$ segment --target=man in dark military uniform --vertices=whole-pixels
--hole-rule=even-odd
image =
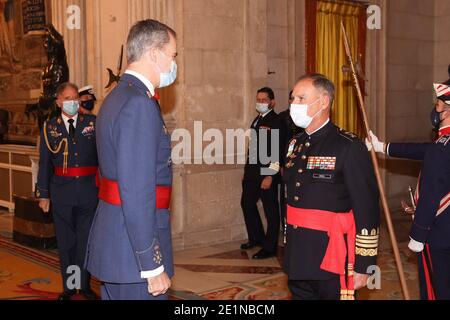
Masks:
[[[244,250],[250,249],[256,246],[262,246],[262,249],[253,256],[254,259],[264,259],[275,256],[278,245],[278,241],[280,221],[278,195],[279,175],[280,168],[279,161],[279,148],[280,134],[280,119],[273,109],[275,105],[275,97],[272,89],[266,87],[258,90],[256,108],[259,114],[251,124],[252,133],[247,160],[244,171],[244,175],[242,184],[243,188],[241,203],[248,235],[248,243],[242,244],[240,248]],[[258,199],[261,199],[267,221],[267,231],[265,234],[257,206]],[[277,139],[275,142],[277,149],[272,151],[272,139]],[[267,162],[261,158],[267,156]]]
[[[176,34],[174,30],[156,20],[144,20],[136,23],[130,30],[127,41],[127,59],[129,64],[117,87],[106,97],[98,117],[97,139],[101,178],[99,195],[100,201],[89,238],[87,264],[89,271],[102,282],[102,300],[166,300],[174,272],[169,208],[170,204],[172,180],[171,141],[155,96],[155,88],[162,88],[171,85],[177,77],[177,66],[175,60],[177,55]]]
[[[98,166],[95,131],[96,116],[90,115],[84,115],[78,114],[79,105],[78,94],[78,89],[74,84],[66,83],[60,86],[57,91],[57,104],[61,111],[61,115],[53,118],[46,122],[41,134],[39,170],[36,195],[40,200],[40,206],[44,212],[49,212],[51,204],[56,231],[64,290],[58,299],[67,300],[76,293],[76,289],[69,287],[67,281],[73,272],[69,266],[79,266],[81,273],[80,293],[89,299],[94,299],[95,295],[90,288],[90,275],[84,267],[84,262],[88,237],[98,200],[98,190],[96,184],[96,174],[98,170]]]
[[[450,300],[450,169],[450,86],[443,84],[434,84],[437,97],[437,103],[431,114],[432,125],[437,129],[439,137],[435,143],[422,144],[410,143],[382,143],[371,133],[374,148],[376,152],[385,153],[392,157],[416,160],[423,160],[422,168],[415,197],[416,207],[410,238],[409,248],[418,254],[419,273],[421,300],[433,300],[437,299]]]
[[[292,139],[287,147],[283,178],[287,186],[287,240],[284,267],[289,279],[289,287],[294,299],[308,300],[313,299],[354,299],[354,291],[366,285],[368,277],[368,267],[376,264],[379,230],[379,194],[372,164],[365,145],[355,135],[342,131],[329,120],[335,89],[331,81],[318,73],[301,77],[293,90],[294,101],[290,108],[293,121],[298,126],[306,129],[304,133],[299,134]]]

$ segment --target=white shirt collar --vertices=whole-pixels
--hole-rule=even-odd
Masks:
[[[323,125],[317,129],[310,133],[306,131],[306,133],[310,136],[317,132],[326,126],[330,121],[329,117],[327,120],[328,121],[325,121]]]
[[[71,118],[67,117],[64,113],[61,113],[62,118],[65,124],[68,126],[69,124],[68,120],[71,119],[75,120],[74,121],[73,125],[76,127],[77,120],[78,118],[78,113],[74,116]]]
[[[76,129],[77,124],[78,114],[71,118],[67,117],[65,114],[61,113],[61,116],[63,120],[65,127],[68,133],[70,132],[69,126],[70,126],[69,122],[68,121],[69,119],[73,119],[74,120],[73,125]]]
[[[126,70],[125,73],[136,77],[137,78],[142,82],[143,82],[153,97],[155,94],[155,90],[154,86],[146,77],[139,73],[135,71],[131,70]]]

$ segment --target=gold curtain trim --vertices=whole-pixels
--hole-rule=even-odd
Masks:
[[[343,0],[317,0],[318,3],[322,3],[337,4],[346,5],[361,8],[359,7],[366,8],[368,5],[368,3],[361,3],[348,0],[349,1]]]
[[[55,227],[53,223],[49,223],[49,224],[30,221],[25,220],[21,218],[15,217],[14,218],[13,226],[13,230],[25,235],[37,237],[48,238],[55,237],[56,233],[55,232]]]
[[[339,16],[344,17],[359,17],[359,14],[344,14],[338,13],[328,10],[320,10],[319,8],[318,12],[326,14],[331,14],[336,15],[334,14],[339,14]]]

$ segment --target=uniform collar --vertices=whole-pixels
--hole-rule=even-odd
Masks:
[[[150,93],[152,97],[155,96],[155,88],[153,84],[151,83],[149,79],[148,79],[143,75],[135,71],[131,70],[126,70],[125,73],[126,74],[136,77],[139,80],[145,85],[147,89]]]
[[[450,134],[450,126],[446,126],[439,129],[439,137],[441,137],[441,136]]]
[[[327,133],[332,126],[332,122],[328,118],[323,125],[322,126],[311,133],[308,133],[305,129],[305,133],[310,137],[319,137]]]

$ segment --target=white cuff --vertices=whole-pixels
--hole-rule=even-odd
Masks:
[[[410,243],[409,241],[408,248],[412,251],[418,253],[422,252],[424,249],[424,244],[415,240],[411,238],[410,239]]]
[[[164,271],[165,270],[163,265],[156,269],[148,271],[142,271],[141,274],[141,278],[144,279],[152,278],[157,276],[163,273]]]
[[[280,170],[280,163],[278,162],[274,163],[270,163],[269,169],[273,170],[278,173]]]
[[[390,157],[389,152],[390,143],[387,143],[386,152],[386,154],[388,157],[389,155]]]

